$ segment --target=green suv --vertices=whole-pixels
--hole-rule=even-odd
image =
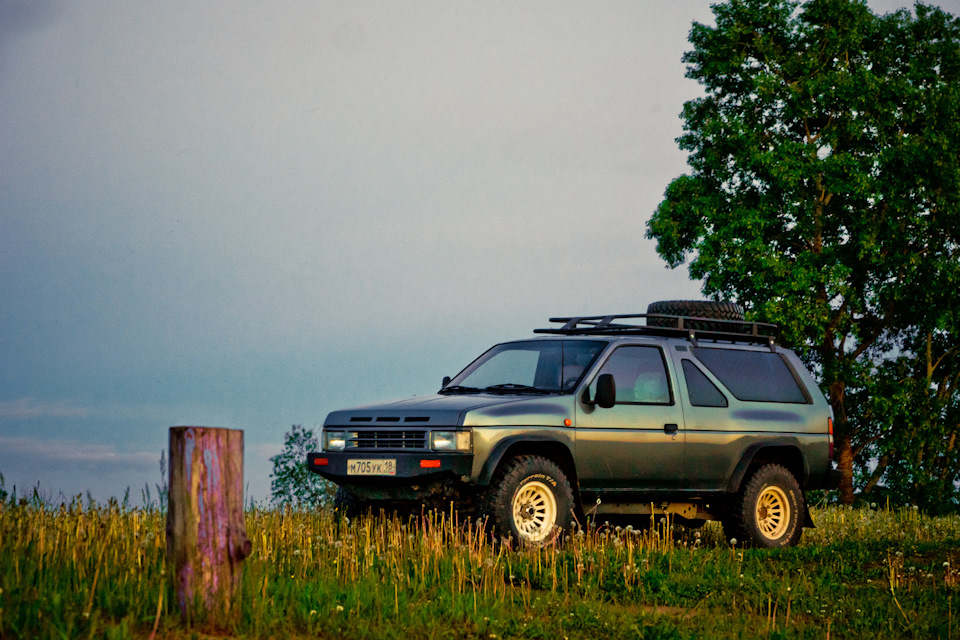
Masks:
[[[776,326],[745,321],[737,304],[699,301],[666,301],[651,304],[646,314],[550,319],[560,326],[536,330],[537,337],[494,345],[433,395],[329,413],[321,433],[322,451],[308,454],[308,468],[339,485],[336,502],[348,512],[376,506],[395,507],[453,502],[490,519],[500,533],[528,546],[548,543],[588,512],[595,517],[668,515],[689,527],[720,519],[728,537],[764,548],[796,544],[804,526],[812,526],[803,492],[836,487],[839,475],[833,469],[832,410],[796,354],[776,344]]]

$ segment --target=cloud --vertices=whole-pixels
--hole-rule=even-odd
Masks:
[[[6,459],[18,459],[22,461],[26,459],[41,460],[45,463],[79,463],[111,465],[133,465],[156,464],[158,457],[156,452],[137,451],[123,452],[113,445],[81,443],[73,441],[23,437],[0,437],[0,447]]]
[[[85,417],[90,414],[90,409],[73,405],[69,402],[63,401],[52,402],[42,401],[32,398],[21,398],[16,400],[0,402],[0,420],[27,420],[43,418],[72,418]]]

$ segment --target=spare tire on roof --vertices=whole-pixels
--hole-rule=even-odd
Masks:
[[[647,314],[654,315],[680,316],[732,321],[745,321],[744,310],[740,305],[730,302],[723,302],[688,300],[656,301],[648,305]],[[720,323],[713,323],[698,321],[684,321],[684,328],[705,331],[712,331],[735,332],[740,331],[742,327]],[[678,327],[678,322],[676,318],[655,318],[648,317],[646,320],[647,326],[660,327]]]

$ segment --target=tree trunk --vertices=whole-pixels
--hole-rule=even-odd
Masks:
[[[841,503],[845,505],[853,504],[854,498],[853,471],[853,453],[851,439],[848,435],[842,435],[836,444],[838,457],[838,468],[841,474],[839,490],[839,498]]]
[[[199,613],[216,625],[224,625],[239,612],[239,592],[242,560],[250,554],[251,544],[246,535],[243,504],[243,430],[200,427],[171,427],[169,431],[170,469],[167,526],[167,559],[181,614],[185,620],[191,619],[194,613]]]

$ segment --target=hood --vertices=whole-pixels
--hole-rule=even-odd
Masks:
[[[324,421],[324,426],[404,426],[408,427],[459,426],[533,425],[552,426],[562,426],[565,418],[573,418],[573,395],[544,396],[485,394],[466,394],[438,395],[416,397],[331,412]]]

